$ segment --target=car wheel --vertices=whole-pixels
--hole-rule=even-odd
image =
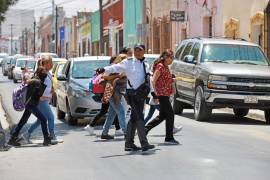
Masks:
[[[212,111],[212,108],[208,107],[205,101],[205,99],[203,95],[203,88],[200,86],[199,85],[196,89],[196,92],[194,106],[194,116],[197,121],[205,121],[209,119],[211,115]]]
[[[4,71],[3,75],[6,76],[7,76],[7,72]]]
[[[179,101],[175,98],[177,98],[177,94],[174,94],[172,98],[174,98],[172,100],[172,104],[173,110],[175,114],[181,115],[183,112],[184,107],[182,102]]]
[[[73,126],[77,125],[77,121],[78,122],[76,118],[74,118],[71,114],[70,108],[67,102],[67,120],[68,124]]]
[[[8,79],[12,79],[10,74],[8,74]]]
[[[60,119],[64,119],[65,117],[65,112],[61,111],[57,105],[57,118]]]
[[[55,94],[53,94],[52,99],[52,106],[55,107],[57,106],[57,98]]]
[[[265,115],[266,124],[269,125],[270,125],[270,110],[266,110],[264,111]]]
[[[249,111],[249,109],[238,108],[234,108],[233,111],[236,117],[241,118],[245,117],[248,113]]]
[[[13,81],[15,83],[19,82],[14,78]]]

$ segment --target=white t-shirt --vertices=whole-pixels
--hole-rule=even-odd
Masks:
[[[51,98],[52,96],[52,92],[51,94],[52,90],[52,76],[50,72],[48,72],[48,74],[44,82],[45,85],[47,86],[43,94],[43,96]]]

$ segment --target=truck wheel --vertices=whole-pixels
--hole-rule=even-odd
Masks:
[[[249,109],[237,108],[233,108],[233,111],[236,117],[241,118],[245,117],[248,113],[249,111]]]
[[[57,105],[57,118],[60,119],[64,119],[65,117],[65,112],[61,111]]]
[[[182,102],[179,101],[175,98],[177,98],[177,94],[175,94],[173,95],[172,104],[173,110],[175,114],[181,115],[183,112],[183,108],[184,110],[183,106],[184,107]]]
[[[266,124],[269,125],[270,125],[270,110],[269,109],[264,111],[265,115]]]
[[[200,86],[199,85],[196,89],[196,92],[194,106],[194,115],[196,120],[199,121],[205,121],[209,119],[211,115],[212,111],[212,108],[208,107],[205,101],[203,90],[204,89]]]
[[[67,102],[67,120],[68,124],[73,126],[77,125],[78,121],[78,120],[71,115],[70,107],[69,106]]]

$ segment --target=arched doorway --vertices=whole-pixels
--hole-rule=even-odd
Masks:
[[[264,13],[262,12],[258,12],[252,17],[251,17],[250,21],[251,27],[250,38],[251,42],[255,43],[261,46],[262,48],[264,45],[264,39],[263,41],[264,33]]]
[[[224,32],[225,37],[230,38],[231,38],[235,39],[240,38],[240,24],[239,20],[234,18],[230,18],[225,24],[225,34]]]

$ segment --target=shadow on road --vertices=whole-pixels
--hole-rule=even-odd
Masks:
[[[133,151],[128,153],[116,155],[102,156],[101,158],[105,159],[110,158],[114,158],[127,156],[140,155],[146,156],[153,155],[157,152],[155,151],[159,151],[162,149],[152,149],[154,150],[150,150],[146,152],[138,151]]]
[[[238,118],[231,114],[223,113],[213,113],[211,117],[208,121],[202,122],[203,123],[207,122],[205,123],[222,124],[227,124],[244,125],[264,125],[265,127],[266,123],[265,122],[260,120],[246,117],[242,118]],[[194,120],[194,114],[192,113],[184,113],[180,116],[193,120]]]

